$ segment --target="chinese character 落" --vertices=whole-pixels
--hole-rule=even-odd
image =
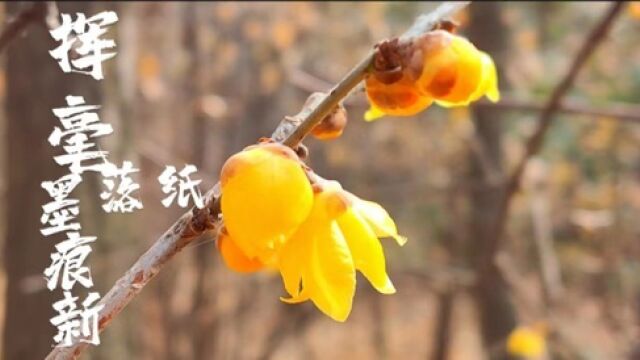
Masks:
[[[133,168],[132,162],[124,161],[121,169],[113,164],[109,163],[103,170],[102,174],[105,178],[103,182],[107,189],[100,194],[101,200],[110,200],[102,206],[105,212],[121,212],[123,213],[132,212],[136,209],[143,209],[142,203],[130,194],[139,189],[140,185],[134,182],[129,175],[140,170]],[[116,180],[112,178],[117,178],[119,182],[116,187]]]

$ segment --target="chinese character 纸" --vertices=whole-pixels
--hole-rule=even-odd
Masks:
[[[167,194],[166,198],[162,200],[162,204],[168,208],[177,196],[177,204],[183,208],[188,206],[189,197],[192,197],[196,207],[203,208],[204,206],[203,198],[198,186],[202,180],[192,180],[189,175],[196,172],[197,169],[194,165],[188,164],[176,175],[176,168],[173,166],[167,166],[158,178],[159,183],[162,185],[162,191]]]
[[[77,18],[73,22],[70,14],[61,14],[62,22],[59,27],[50,31],[51,36],[57,41],[62,42],[59,46],[53,50],[49,51],[50,55],[59,62],[60,66],[64,73],[73,72],[90,75],[97,80],[103,79],[102,62],[115,56],[117,52],[103,52],[103,50],[115,48],[116,44],[113,40],[106,40],[99,38],[108,31],[103,27],[113,24],[118,21],[117,13],[111,11],[105,11],[88,18],[83,13],[76,13]],[[79,57],[71,60],[69,59],[71,51],[75,51]]]

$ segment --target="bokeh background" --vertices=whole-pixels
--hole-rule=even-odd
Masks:
[[[361,89],[346,102],[350,121],[342,137],[327,143],[308,138],[311,166],[324,177],[337,180],[360,197],[381,203],[391,214],[409,241],[403,248],[383,239],[389,271],[398,291],[393,296],[378,295],[360,276],[352,314],[345,324],[333,322],[310,304],[286,305],[277,298],[284,294],[280,278],[270,274],[240,275],[225,268],[212,241],[198,240],[171,261],[101,336],[102,344],[84,354],[84,359],[504,359],[505,338],[514,326],[546,325],[548,352],[540,358],[569,359],[638,359],[640,308],[640,10],[632,5],[625,9],[582,71],[548,133],[541,153],[531,160],[507,218],[507,233],[498,254],[496,279],[477,285],[476,259],[493,237],[487,226],[493,219],[504,177],[523,153],[525,144],[550,93],[564,75],[584,39],[611,5],[604,2],[476,2],[455,16],[461,32],[497,61],[503,100],[494,106],[481,102],[469,108],[443,109],[435,106],[412,118],[385,118],[369,124],[361,120],[368,104]],[[116,131],[99,143],[115,164],[129,159],[141,171],[136,176],[144,209],[127,215],[104,214],[99,205],[100,178],[87,175],[76,193],[81,200],[82,234],[99,236],[89,260],[96,288],[102,295],[184,210],[174,206],[164,209],[158,177],[166,165],[196,164],[204,192],[216,182],[224,159],[271,132],[283,116],[297,113],[310,92],[326,90],[363,57],[375,42],[403,33],[417,15],[437,7],[433,2],[239,3],[140,2],[60,3],[60,12],[94,14],[103,10],[116,10],[120,20],[107,34],[117,42],[117,57],[104,63],[105,79],[98,82],[87,76],[63,73],[48,51],[56,46],[43,26],[31,25],[0,54],[0,130],[1,142],[0,227],[4,249],[0,254],[0,316],[3,359],[42,359],[52,346],[51,304],[62,296],[47,290],[41,274],[58,239],[39,234],[41,209],[48,196],[39,185],[64,173],[51,159],[56,153],[45,140],[57,122],[50,109],[62,106],[66,95],[83,95],[89,104],[102,104],[100,118]],[[2,20],[9,20],[30,3],[2,3]]]

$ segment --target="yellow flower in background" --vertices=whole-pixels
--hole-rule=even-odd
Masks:
[[[343,190],[336,181],[326,183],[315,195],[313,208],[308,218],[282,249],[279,266],[285,287],[291,298],[281,300],[290,303],[296,303],[310,300],[324,313],[337,321],[345,321],[350,313],[356,284],[355,270],[360,271],[369,281],[375,289],[384,294],[395,294],[395,289],[387,274],[383,249],[377,237],[395,237],[402,245],[407,240],[398,235],[394,222],[385,210],[377,204],[362,200]]]
[[[640,1],[633,1],[629,3],[628,7],[628,11],[631,16],[632,17],[640,20]]]
[[[395,82],[384,83],[377,81],[375,72],[367,76],[365,86],[371,106],[364,119],[370,121],[386,115],[411,116],[425,109],[433,102],[444,107],[466,106],[484,96],[494,102],[499,100],[497,73],[493,59],[487,54],[479,50],[469,40],[442,30],[437,30],[424,34],[411,44],[412,50],[398,50],[408,58],[403,60],[403,75]],[[420,65],[415,66],[420,59]]]
[[[268,143],[249,147],[229,158],[222,167],[220,179],[222,191],[221,210],[226,228],[235,245],[250,259],[256,258],[261,262],[268,265],[275,263],[277,251],[296,230],[308,215],[313,203],[313,191],[297,155],[289,148],[280,144]]]
[[[546,328],[544,324],[537,324],[530,327],[524,326],[519,326],[512,331],[507,340],[507,350],[509,354],[530,359],[541,356],[545,351],[546,345],[545,336],[546,332]]]

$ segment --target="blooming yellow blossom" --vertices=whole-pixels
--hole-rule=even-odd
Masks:
[[[444,107],[466,106],[486,95],[493,103],[499,100],[497,73],[494,62],[489,55],[479,50],[469,40],[442,30],[435,30],[423,35],[411,44],[411,51],[404,50],[403,54],[408,58],[402,62],[403,74],[396,82],[386,83],[375,82],[375,73],[367,76],[365,84],[371,107],[364,119],[370,121],[385,115],[411,116],[423,110],[433,102]],[[420,59],[422,63],[416,64]]]
[[[221,209],[225,226],[218,236],[218,248],[225,263],[232,270],[245,273],[268,269],[278,270],[282,277],[285,289],[291,298],[281,299],[289,304],[311,300],[321,311],[337,321],[345,321],[350,313],[356,286],[356,271],[360,271],[376,290],[384,294],[395,294],[395,289],[387,274],[384,253],[378,237],[392,237],[402,246],[407,240],[398,234],[396,225],[387,212],[378,204],[363,200],[343,189],[337,181],[324,181],[312,187],[295,153],[282,145],[269,143],[250,147],[230,158],[223,167],[221,175],[222,195]]]
[[[273,142],[250,147],[228,159],[221,170],[221,185],[222,191],[221,210],[226,228],[235,245],[250,259],[256,259],[267,265],[275,263],[275,257],[279,249],[307,217],[313,202],[313,191],[304,171],[295,153],[288,147]]]
[[[323,184],[323,188],[316,193],[313,207],[308,218],[283,248],[280,254],[280,270],[286,290],[291,297],[282,301],[294,303],[310,300],[323,312],[337,321],[345,321],[350,312],[356,284],[355,270],[360,271],[379,292],[386,294],[395,293],[395,289],[387,274],[383,250],[377,236],[392,236],[402,243],[406,240],[398,235],[395,225],[384,209],[377,204],[364,201],[343,190],[338,183],[333,181]]]
[[[507,350],[510,354],[526,358],[535,358],[541,356],[545,351],[545,330],[544,325],[536,325],[531,327],[523,326],[518,327],[512,331],[507,340]]]

